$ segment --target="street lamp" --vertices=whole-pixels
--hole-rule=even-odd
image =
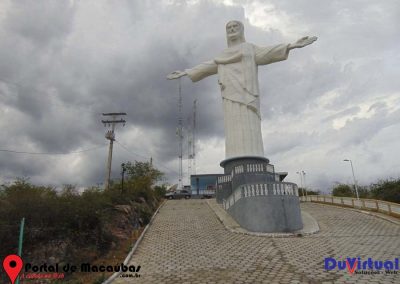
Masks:
[[[351,167],[352,171],[353,178],[355,190],[356,190],[357,200],[359,200],[358,188],[354,172],[353,163],[352,165],[352,160],[348,159],[344,159],[343,161],[350,162]]]
[[[304,198],[304,191],[303,182],[302,173],[303,172],[299,171],[295,173],[299,174],[300,178],[300,183],[302,191],[303,196]]]
[[[303,178],[304,184],[304,188],[306,196],[307,198],[307,192],[306,179],[306,175],[305,171],[302,171]]]

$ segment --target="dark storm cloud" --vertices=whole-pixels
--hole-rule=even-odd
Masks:
[[[225,46],[224,29],[224,20],[219,16],[226,13],[228,18],[242,16],[242,9],[206,3],[195,6],[185,4],[168,6],[160,5],[151,5],[146,1],[131,2],[126,6],[92,2],[72,4],[68,2],[42,2],[36,3],[19,1],[8,7],[7,15],[2,24],[2,44],[0,58],[3,65],[1,75],[12,84],[2,82],[11,94],[12,99],[2,101],[17,114],[13,121],[13,127],[9,129],[17,143],[13,145],[2,139],[6,148],[25,148],[28,142],[31,150],[50,152],[66,152],[105,142],[104,136],[105,129],[101,127],[99,112],[128,112],[126,119],[129,125],[143,129],[158,129],[160,133],[147,139],[152,145],[153,154],[146,149],[135,149],[135,141],[120,141],[141,154],[138,159],[143,159],[143,153],[153,156],[162,164],[175,157],[177,152],[177,141],[175,133],[177,122],[177,83],[166,80],[166,74],[177,69],[188,68],[210,58],[209,52],[217,53]],[[197,137],[222,136],[221,108],[216,80],[205,80],[196,86],[186,81],[182,83],[185,109],[184,118],[189,117],[193,99],[197,98],[199,110]],[[104,166],[105,155],[92,156],[90,164],[83,156],[80,176],[87,176],[90,182],[99,180],[98,175]],[[21,166],[27,159],[39,163],[36,158],[15,156],[15,164]],[[126,153],[114,154],[115,164],[133,156]],[[28,165],[18,174],[40,176],[36,170],[30,171]],[[117,137],[123,138],[124,130],[129,132],[129,128],[117,128]],[[212,26],[217,22],[221,28],[219,33],[214,33]],[[48,159],[50,166],[58,164],[57,160]],[[96,168],[82,166],[87,164],[102,165]],[[42,167],[44,172],[50,169]],[[10,53],[11,45],[14,51]]]
[[[376,102],[375,97],[391,95],[399,90],[398,70],[399,58],[395,47],[399,46],[398,5],[395,0],[379,4],[372,1],[323,2],[301,1],[236,2],[244,5],[226,6],[216,1],[201,1],[191,5],[184,1],[165,1],[161,2],[139,1],[116,2],[98,1],[14,1],[7,5],[0,24],[0,87],[1,127],[10,137],[0,137],[2,147],[40,152],[67,152],[105,144],[104,134],[106,130],[100,122],[102,112],[126,112],[127,125],[116,127],[117,140],[128,148],[130,153],[115,143],[113,174],[117,179],[121,161],[152,159],[174,180],[176,176],[178,144],[176,135],[177,119],[177,81],[166,81],[166,75],[175,70],[182,70],[211,59],[226,47],[225,24],[230,19],[242,20],[245,25],[246,40],[263,46],[285,42],[289,43],[305,35],[318,35],[319,41],[304,49],[291,51],[288,61],[260,67],[259,74],[261,92],[262,114],[271,138],[267,137],[266,150],[279,158],[291,153],[299,162],[304,151],[320,149],[319,157],[336,148],[370,143],[383,129],[398,126],[398,113],[386,102]],[[23,156],[12,156],[12,161],[7,164],[5,156],[1,156],[0,166],[8,176],[30,175],[40,182],[70,183],[91,184],[103,182],[107,148],[84,154],[59,158]],[[187,129],[194,99],[198,100],[197,138],[204,142],[223,138],[223,123],[221,99],[216,76],[194,83],[185,77],[181,80],[184,109],[183,118]],[[252,5],[271,5],[267,8],[260,7],[267,17],[281,15],[283,20],[263,30],[249,23],[259,19],[251,15],[246,7]],[[347,115],[349,119],[341,129],[332,129],[332,122]],[[358,116],[361,104],[367,103],[372,114],[366,117]],[[370,151],[377,161],[381,155]],[[325,180],[320,178],[314,182],[321,185]],[[295,130],[289,126],[302,122]]]
[[[31,1],[19,0],[17,1],[12,1],[10,6],[7,12],[7,16],[4,24],[6,28],[15,35],[32,42],[33,45],[37,45],[42,47],[48,45],[51,41],[61,39],[70,32],[74,14],[76,8],[68,1],[53,1],[49,0],[43,1]]]
[[[127,120],[136,126],[151,128],[160,128],[163,132],[163,140],[152,142],[159,144],[156,148],[161,150],[157,154],[164,162],[177,155],[177,139],[175,133],[178,115],[177,99],[178,93],[177,81],[166,81],[166,75],[174,70],[189,68],[203,61],[212,58],[211,52],[216,54],[225,44],[224,25],[216,12],[210,15],[221,23],[221,29],[217,35],[210,33],[211,29],[209,20],[205,21],[201,15],[208,9],[215,9],[225,12],[238,10],[221,6],[217,8],[210,4],[197,7],[183,6],[167,8],[168,16],[179,23],[160,22],[165,15],[161,12],[160,19],[141,22],[141,34],[135,34],[135,40],[141,44],[129,46],[128,49],[136,49],[129,56],[123,55],[115,55],[99,73],[91,88],[92,92],[96,94],[101,98],[102,104],[114,109],[122,109],[128,113]],[[184,106],[183,118],[186,123],[186,118],[191,116],[192,103],[194,99],[198,100],[197,134],[199,138],[203,137],[222,136],[221,101],[215,77],[193,84],[187,78],[182,78],[182,91]],[[193,21],[187,22],[188,14],[193,17]],[[198,34],[200,39],[193,41],[193,37]],[[157,34],[161,29],[162,33]]]

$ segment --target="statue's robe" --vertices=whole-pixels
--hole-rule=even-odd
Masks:
[[[258,65],[264,65],[280,61],[287,59],[289,51],[288,44],[284,44],[267,47],[259,47],[251,43],[243,42],[243,43],[226,49],[217,57],[210,61],[205,62],[185,71],[193,82],[198,81],[208,76],[218,73],[218,80],[221,90],[224,114],[225,144],[226,159],[234,157],[247,156],[264,156],[263,141],[262,142],[260,107],[258,75]]]

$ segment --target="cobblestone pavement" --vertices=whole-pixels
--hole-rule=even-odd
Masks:
[[[400,272],[396,275],[385,274],[371,275],[350,274],[347,270],[340,270],[325,271],[324,266],[324,257],[332,257],[336,259],[348,257],[360,257],[364,260],[370,257],[376,260],[392,260],[396,257],[400,257],[400,226],[378,218],[358,212],[333,206],[308,203],[302,205],[302,209],[311,214],[319,222],[320,232],[311,236],[284,238],[272,238],[244,235],[230,232],[219,222],[214,213],[204,200],[173,200],[167,202],[160,210],[132,258],[130,265],[141,265],[140,278],[118,278],[112,283],[313,283],[400,283]]]

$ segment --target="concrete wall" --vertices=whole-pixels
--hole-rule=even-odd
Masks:
[[[224,199],[225,201],[232,193],[231,183],[226,183],[221,185],[221,188],[217,189],[216,192],[216,197],[217,203],[218,203],[222,204]]]
[[[301,216],[299,199],[297,196],[289,195],[278,196],[254,196],[240,199],[232,206],[228,209],[228,213],[239,223],[241,227],[253,232],[291,232],[302,229],[303,226]]]
[[[242,185],[253,183],[262,183],[271,182],[275,181],[275,177],[274,170],[273,166],[268,164],[269,160],[263,157],[256,157],[251,156],[247,157],[242,157],[232,158],[225,160],[221,162],[221,166],[223,166],[225,175],[218,178],[217,181],[216,200],[220,204],[231,195],[234,189]],[[262,165],[266,168],[268,166],[272,168],[272,172],[263,171],[259,170],[255,170],[250,172],[247,169],[248,165]],[[239,173],[235,173],[233,169],[237,166],[242,166],[243,172]]]
[[[220,164],[224,169],[224,173],[230,175],[234,167],[240,165],[254,164],[257,163],[269,164],[269,160],[268,159],[264,157],[246,156],[244,157],[237,157],[228,159],[221,162]]]

